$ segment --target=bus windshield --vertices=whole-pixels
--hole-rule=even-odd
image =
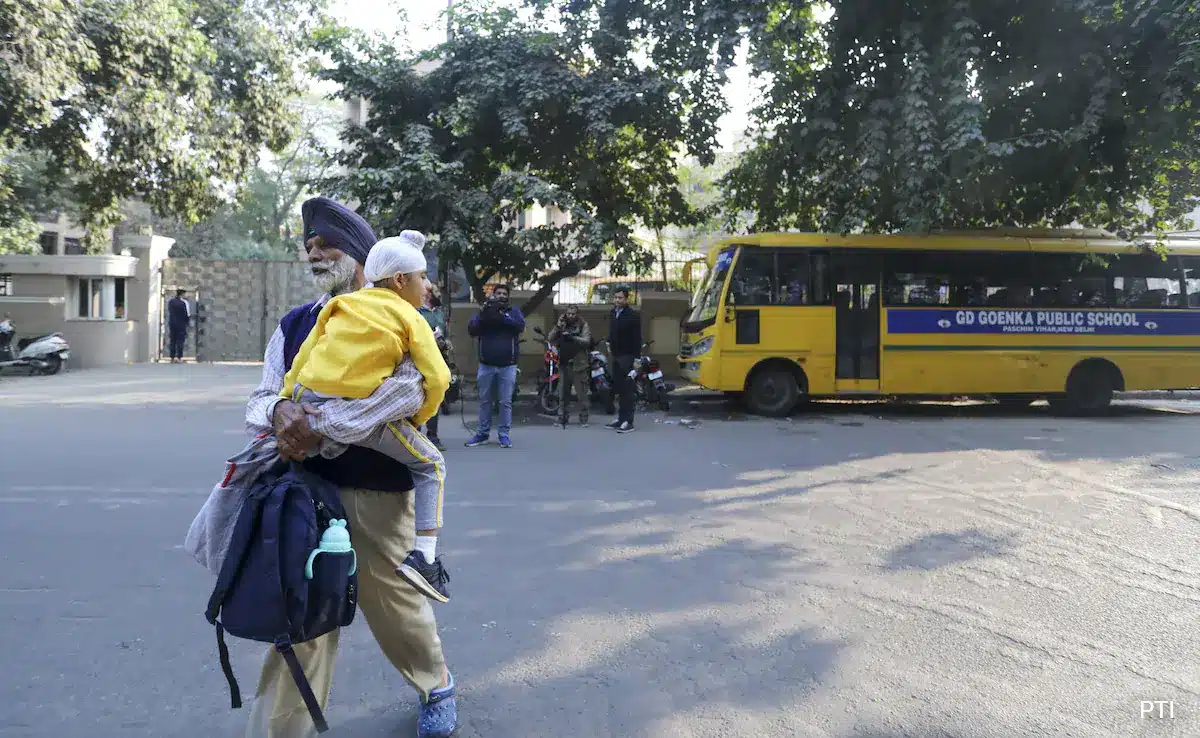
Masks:
[[[731,247],[720,252],[713,267],[706,276],[693,301],[693,308],[686,322],[694,323],[710,321],[716,317],[727,274],[732,263],[735,247]]]

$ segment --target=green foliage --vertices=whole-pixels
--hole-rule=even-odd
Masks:
[[[1196,207],[1200,168],[1200,14],[1192,0],[1117,2],[1094,0],[1015,0],[1003,3],[966,0],[879,2],[836,0],[830,22],[820,25],[809,3],[781,3],[750,30],[752,63],[768,83],[756,112],[755,147],[725,181],[732,209],[757,212],[754,229],[913,231],[952,227],[1064,225],[1074,222],[1140,234],[1171,228]]]
[[[34,254],[41,253],[39,239],[41,228],[38,223],[27,216],[21,215],[9,225],[0,227],[0,255],[7,254]]]
[[[296,95],[306,45],[324,21],[314,0],[0,0],[0,100],[0,151],[28,151],[48,159],[50,168],[66,182],[86,224],[105,225],[116,221],[122,200],[139,196],[158,213],[193,222],[219,208],[218,183],[240,181],[253,166],[263,146],[277,151],[287,145],[292,122],[287,102]],[[0,169],[0,225],[13,222],[28,206],[14,199],[15,186]]]
[[[650,258],[632,237],[635,224],[686,222],[693,214],[677,186],[675,154],[694,134],[679,103],[678,88],[662,76],[617,62],[608,66],[563,35],[555,34],[509,10],[490,12],[469,4],[455,9],[455,37],[423,58],[411,58],[389,44],[345,36],[329,47],[335,64],[326,77],[341,84],[345,96],[369,99],[369,121],[346,134],[353,147],[339,158],[349,171],[328,181],[327,190],[360,204],[360,210],[382,234],[415,227],[436,236],[445,261],[462,263],[478,297],[489,277],[498,273],[516,282],[538,281],[540,287],[529,308],[548,297],[557,283],[611,258],[619,271],[643,264]],[[569,222],[518,230],[513,225],[519,212],[551,205],[569,216]]]
[[[309,185],[330,173],[332,165],[328,142],[336,137],[337,111],[326,101],[310,99],[294,104],[297,110],[295,129],[291,134],[292,142],[276,155],[266,157],[249,172],[232,201],[221,203],[216,212],[196,223],[188,223],[182,219],[156,216],[145,203],[129,202],[122,207],[123,230],[150,231],[177,239],[171,255],[190,258],[288,260],[297,258],[301,225],[300,204],[309,192]]]

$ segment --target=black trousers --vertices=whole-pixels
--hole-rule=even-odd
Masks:
[[[187,336],[187,329],[182,330],[169,330],[169,357],[172,359],[182,359]]]
[[[439,413],[434,415],[427,421],[425,426],[426,436],[432,439],[438,438]]]
[[[636,357],[631,355],[614,357],[615,369],[613,377],[614,387],[617,391],[619,404],[618,413],[618,421],[627,422],[632,425],[634,421],[635,399],[635,383],[628,375],[632,370]]]

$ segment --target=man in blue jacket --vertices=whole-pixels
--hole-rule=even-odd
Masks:
[[[492,422],[492,405],[497,391],[499,408],[498,437],[501,448],[511,448],[512,403],[516,382],[519,353],[519,338],[525,327],[525,318],[519,308],[512,306],[509,300],[511,291],[507,284],[496,285],[476,316],[469,321],[468,332],[477,342],[479,365],[477,378],[480,397],[479,423],[477,432],[465,445],[470,448],[488,444]]]

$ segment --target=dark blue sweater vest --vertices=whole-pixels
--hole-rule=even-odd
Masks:
[[[310,471],[340,487],[395,492],[412,490],[413,484],[411,474],[405,465],[377,451],[357,446],[350,446],[343,454],[334,459],[328,459],[318,456],[305,461],[304,466]],[[284,364],[285,372],[291,369],[292,363],[302,344],[314,327],[319,313],[314,302],[293,309],[281,319],[280,326],[284,339]]]

